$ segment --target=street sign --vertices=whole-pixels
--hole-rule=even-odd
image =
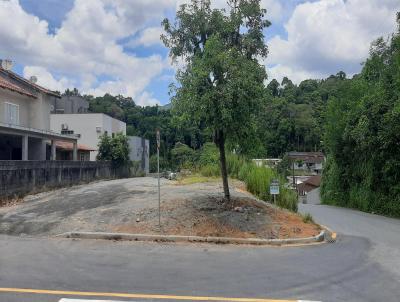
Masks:
[[[273,195],[279,195],[279,181],[277,180],[272,180],[271,184],[270,185],[270,194]]]
[[[270,194],[273,195],[274,203],[275,205],[276,203],[276,196],[279,195],[279,180],[274,179],[274,180],[271,181],[270,188]]]

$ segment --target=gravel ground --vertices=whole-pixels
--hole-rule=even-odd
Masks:
[[[149,177],[96,182],[28,196],[23,199],[20,203],[0,208],[0,233],[10,235],[24,235],[47,236],[72,231],[108,231],[146,233],[155,233],[159,232],[173,234],[228,236],[272,238],[302,237],[317,234],[319,230],[314,224],[304,224],[299,216],[283,211],[260,205],[252,195],[242,190],[243,184],[237,181],[231,181],[231,192],[233,199],[233,203],[228,205],[222,201],[222,185],[216,181],[186,185],[180,185],[173,181],[161,179],[162,212],[162,230],[158,229],[158,208],[157,179]]]

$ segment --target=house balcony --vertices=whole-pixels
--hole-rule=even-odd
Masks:
[[[78,155],[77,136],[61,134],[48,130],[38,129],[0,122],[0,160],[45,160],[47,159],[56,160],[56,142],[65,142],[72,143],[73,149],[73,160],[78,160]],[[50,142],[50,149],[47,148],[47,143]]]

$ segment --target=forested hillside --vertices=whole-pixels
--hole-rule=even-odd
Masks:
[[[323,177],[322,195],[323,200],[327,203],[358,208],[365,211],[371,211],[387,215],[400,217],[400,31],[388,41],[380,38],[372,44],[370,56],[366,62],[360,75],[345,85],[339,95],[330,99],[327,106],[324,142],[328,158]]]

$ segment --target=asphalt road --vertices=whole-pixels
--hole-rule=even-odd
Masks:
[[[383,266],[385,270],[391,272],[400,285],[400,219],[393,219],[349,209],[323,205],[316,205],[300,204],[299,207],[300,212],[307,213],[311,213],[315,221],[331,228],[340,234],[344,234],[350,236],[355,236],[367,240],[370,246],[368,251],[368,255],[371,261],[376,262]],[[400,288],[399,293],[398,301],[400,301]]]
[[[259,247],[224,245],[123,242],[6,236],[0,236],[0,302],[26,301],[55,302],[63,298],[82,298],[82,292],[93,292],[85,297],[89,299],[127,301],[164,301],[175,301],[187,295],[186,300],[197,300],[201,297],[230,297],[330,301],[400,301],[399,246],[400,221],[350,210],[318,205],[300,205],[301,211],[310,212],[317,221],[339,232],[339,238],[336,243],[310,246],[286,247]],[[111,293],[128,293],[138,295],[130,298],[123,295],[117,297]],[[112,294],[100,295],[99,292]]]

